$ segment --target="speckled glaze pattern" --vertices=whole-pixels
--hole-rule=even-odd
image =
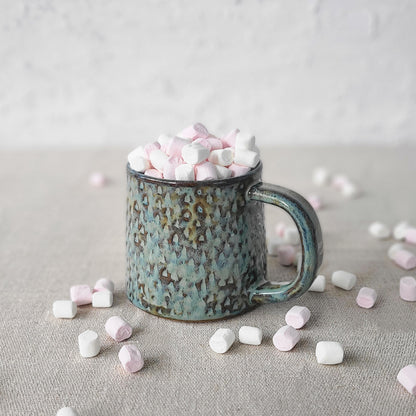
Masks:
[[[134,305],[150,313],[168,318],[191,321],[204,321],[224,318],[242,313],[262,303],[286,300],[304,293],[310,286],[322,261],[322,241],[319,223],[314,211],[307,201],[293,191],[260,182],[262,166],[260,164],[245,176],[218,181],[190,182],[171,181],[149,177],[134,171],[127,165],[127,296]],[[290,214],[300,230],[303,258],[298,277],[291,283],[285,286],[273,285],[266,281],[267,269],[263,202],[279,206]]]

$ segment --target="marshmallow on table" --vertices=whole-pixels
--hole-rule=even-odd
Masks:
[[[79,416],[78,412],[76,410],[71,407],[66,407],[59,409],[56,415],[57,416]]]
[[[410,270],[416,267],[416,256],[412,253],[404,249],[400,250],[396,250],[392,256],[392,260],[400,267],[406,270]]]
[[[343,347],[340,343],[331,341],[319,341],[316,346],[316,354],[317,362],[320,364],[333,365],[337,364],[342,363],[344,355]]]
[[[142,369],[144,365],[144,361],[138,348],[134,345],[130,344],[131,345],[124,345],[120,350],[118,356],[121,363],[123,367],[127,372],[132,373],[136,372]]]
[[[300,243],[300,237],[298,229],[295,227],[285,227],[285,228],[283,232],[283,238],[286,243],[292,245],[296,245]]]
[[[215,166],[215,165],[210,162],[203,162],[203,163],[196,165],[195,166],[195,176],[197,181],[210,180],[214,180],[218,178],[217,175],[217,170]]]
[[[77,304],[78,306],[90,304],[92,303],[92,292],[91,288],[87,285],[75,285],[70,288],[70,296],[71,300]]]
[[[400,296],[403,300],[408,301],[416,301],[416,280],[414,277],[410,276],[405,276],[400,279]]]
[[[262,341],[262,331],[260,328],[249,326],[242,326],[239,331],[239,341],[244,344],[253,345],[260,345]]]
[[[259,155],[257,152],[250,150],[239,148],[235,148],[234,157],[234,163],[245,166],[253,168],[257,165],[260,159]]]
[[[71,319],[75,317],[77,312],[77,307],[76,303],[70,300],[58,300],[53,303],[53,313],[56,318],[64,318]]]
[[[297,252],[295,248],[291,245],[280,245],[277,249],[277,254],[279,263],[284,266],[288,266],[292,265],[296,256]]]
[[[235,163],[232,163],[229,167],[228,165],[228,169],[231,170],[232,174],[231,176],[234,177],[242,176],[249,172],[250,170],[250,168],[246,166],[239,165]]]
[[[359,292],[356,299],[356,302],[360,307],[368,309],[373,307],[375,303],[377,298],[377,294],[375,290],[371,288],[366,287],[362,287]]]
[[[238,129],[233,129],[222,138],[223,147],[235,147],[236,138],[237,134],[241,131]]]
[[[278,252],[279,248],[282,244],[282,240],[281,238],[276,236],[272,236],[272,237],[267,238],[267,244],[268,254],[272,256],[278,256]]]
[[[94,291],[107,290],[111,292],[114,292],[114,283],[110,279],[104,278],[98,279],[94,286]]]
[[[395,239],[400,240],[404,240],[406,236],[406,233],[409,228],[411,228],[409,223],[406,221],[401,221],[394,227],[393,231],[393,235]]]
[[[168,159],[168,155],[161,150],[157,149],[158,150],[154,150],[150,153],[149,158],[151,163],[154,168],[160,171],[163,171],[164,166],[166,163]]]
[[[331,186],[339,190],[343,190],[341,189],[346,185],[350,183],[350,182],[349,178],[345,175],[341,174],[337,174],[335,175],[334,175],[331,182]]]
[[[314,194],[310,195],[309,196],[307,199],[310,204],[314,210],[318,210],[322,208],[322,202],[319,196]]]
[[[79,351],[82,357],[87,358],[93,357],[97,355],[100,351],[100,343],[99,338],[97,333],[91,330],[86,330],[78,336]]]
[[[216,165],[227,166],[231,165],[233,161],[233,156],[234,158],[233,152],[231,148],[227,148],[223,149],[213,150],[210,153],[208,158],[209,162],[216,164]]]
[[[330,174],[328,170],[323,167],[319,167],[314,169],[312,177],[312,181],[315,185],[320,186],[328,185],[330,181]]]
[[[164,166],[163,173],[163,178],[166,179],[172,180],[176,179],[175,176],[175,168],[182,164],[182,158],[178,156],[170,156]]]
[[[349,183],[344,184],[342,188],[341,189],[341,194],[345,197],[351,199],[356,198],[359,194],[359,190],[357,186],[353,183],[351,182],[347,182]]]
[[[286,323],[296,329],[300,329],[301,328],[309,321],[311,314],[310,310],[306,307],[302,306],[294,306],[286,313],[285,318]]]
[[[397,376],[397,379],[400,383],[410,394],[415,395],[416,395],[416,365],[410,364],[400,370]]]
[[[163,178],[163,174],[159,171],[156,169],[148,169],[143,173],[147,176],[161,179]]]
[[[284,233],[286,228],[286,224],[283,222],[278,222],[275,227],[275,232],[278,236],[283,237],[284,237]]]
[[[112,316],[106,321],[105,325],[105,329],[108,335],[114,339],[115,341],[120,342],[129,338],[132,334],[132,327],[124,320],[118,316]]]
[[[300,334],[296,329],[289,325],[287,325],[282,327],[277,331],[273,337],[273,343],[276,348],[281,351],[289,351],[293,349],[295,345],[299,342],[300,338]]]
[[[384,224],[380,222],[374,222],[369,226],[368,230],[370,234],[374,237],[378,239],[386,239],[390,237],[391,233],[389,228]]]
[[[354,274],[344,271],[341,270],[333,272],[331,280],[333,285],[341,288],[345,290],[350,290],[355,286],[357,278]]]
[[[416,244],[416,228],[410,228],[406,230],[405,235],[405,241],[408,243],[412,244]]]
[[[326,283],[326,279],[324,275],[318,275],[313,282],[308,291],[317,292],[324,292],[325,290]]]
[[[387,253],[389,258],[390,258],[392,261],[396,252],[397,254],[397,252],[405,249],[404,245],[400,243],[396,243],[392,245],[389,248]]]
[[[130,165],[131,169],[132,169],[139,172],[143,172],[151,167],[150,163],[145,154],[144,149],[142,146],[138,147],[128,154],[128,161]]]
[[[209,345],[212,350],[217,353],[223,353],[227,352],[234,342],[235,340],[235,335],[233,331],[229,329],[225,328],[219,328],[211,337],[209,341]]]
[[[111,307],[113,303],[113,293],[108,290],[102,290],[94,293],[93,292],[92,301],[92,306],[95,307],[100,308],[104,308]]]
[[[107,183],[107,179],[104,174],[103,174],[99,172],[93,172],[89,177],[89,183],[91,186],[98,187],[102,187],[106,185]]]
[[[255,137],[254,135],[250,133],[246,133],[238,132],[236,136],[235,145],[235,149],[250,150],[250,151],[254,150],[255,142]]]
[[[182,138],[187,138],[192,139],[201,138],[199,137],[205,138],[209,136],[209,133],[206,127],[201,123],[197,123],[191,125],[184,129],[176,135]]]
[[[215,167],[217,171],[217,175],[218,179],[226,179],[231,177],[232,173],[232,171],[226,167],[218,165],[215,165]]]
[[[193,142],[182,147],[182,157],[185,162],[192,165],[200,163],[207,159],[210,153],[208,149],[200,144]]]
[[[176,180],[187,181],[194,181],[195,177],[194,166],[190,164],[182,164],[175,168],[175,178]]]

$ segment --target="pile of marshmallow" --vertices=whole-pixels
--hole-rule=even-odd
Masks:
[[[155,178],[171,180],[190,181],[197,181],[223,179],[244,175],[259,163],[259,151],[255,144],[255,135],[242,133],[238,129],[234,129],[220,139],[208,132],[207,128],[200,123],[196,123],[179,132],[176,136],[160,135],[157,141],[136,148],[128,154],[128,162],[133,170]]]

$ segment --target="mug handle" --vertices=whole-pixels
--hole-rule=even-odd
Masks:
[[[284,301],[302,295],[311,285],[316,276],[318,269],[322,263],[323,253],[323,246],[321,228],[318,218],[314,210],[307,200],[297,193],[286,188],[275,185],[261,183],[257,183],[250,188],[247,193],[248,199],[277,206],[283,209],[292,217],[299,231],[302,250],[302,262],[295,280],[288,284],[281,285],[276,283],[266,282],[256,287],[251,290],[250,299],[251,303],[266,303]]]

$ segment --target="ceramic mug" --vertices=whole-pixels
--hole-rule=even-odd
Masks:
[[[127,296],[132,303],[143,310],[159,316],[186,321],[202,321],[218,319],[240,314],[262,303],[282,301],[301,295],[310,287],[322,262],[323,249],[320,225],[314,210],[304,198],[295,192],[276,185],[263,184],[261,180],[262,166],[260,162],[256,167],[243,176],[220,180],[202,181],[178,181],[153,178],[133,170],[127,164]],[[266,281],[267,261],[263,203],[275,205],[290,213],[299,231],[302,249],[302,260],[296,279],[289,284],[279,285]]]

